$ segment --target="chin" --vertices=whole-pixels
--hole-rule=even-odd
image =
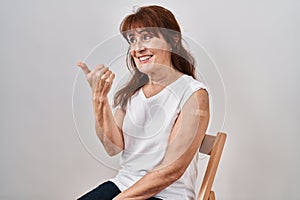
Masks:
[[[148,74],[155,72],[157,70],[154,63],[144,63],[146,64],[141,64],[137,65],[138,70],[143,73]]]

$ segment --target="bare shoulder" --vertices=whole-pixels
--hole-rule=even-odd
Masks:
[[[198,90],[193,94],[195,95],[197,99],[200,104],[207,104],[209,101],[209,95],[206,89],[203,88]]]
[[[202,88],[194,92],[191,96],[188,101],[190,104],[194,104],[194,106],[197,105],[196,107],[200,108],[204,108],[209,106],[209,95],[206,89]]]

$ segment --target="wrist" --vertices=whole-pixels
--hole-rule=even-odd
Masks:
[[[105,105],[109,105],[109,101],[107,96],[99,96],[97,97],[93,97],[93,104],[99,106],[99,105],[104,106]]]

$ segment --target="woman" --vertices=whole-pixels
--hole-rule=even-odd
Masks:
[[[197,151],[204,137],[209,121],[209,104],[208,93],[204,84],[195,79],[194,59],[187,50],[183,47],[180,28],[173,14],[168,10],[159,6],[146,6],[140,8],[133,14],[127,16],[120,25],[120,31],[129,44],[129,48],[127,56],[127,65],[133,74],[126,86],[116,93],[114,99],[115,113],[113,114],[107,97],[115,76],[106,66],[99,65],[92,71],[83,63],[79,61],[78,66],[82,68],[92,89],[96,132],[110,157],[121,152],[121,168],[116,177],[100,185],[96,188],[83,196],[79,199],[111,199],[116,200],[135,199],[166,199],[179,200],[196,198],[194,186],[197,175]]]

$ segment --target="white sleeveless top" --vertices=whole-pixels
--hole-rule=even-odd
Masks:
[[[134,95],[128,103],[122,129],[124,137],[124,149],[121,155],[120,162],[121,168],[116,177],[110,180],[118,186],[121,191],[123,191],[132,185],[141,178],[149,171],[160,164],[165,155],[169,137],[175,121],[188,98],[196,91],[202,88],[207,89],[204,84],[187,75],[182,76],[167,86],[157,94],[147,99],[141,89]],[[180,200],[193,200],[196,198],[195,187],[197,176],[197,170],[198,154],[197,152],[192,161],[181,178],[159,193],[155,197],[163,199]]]

